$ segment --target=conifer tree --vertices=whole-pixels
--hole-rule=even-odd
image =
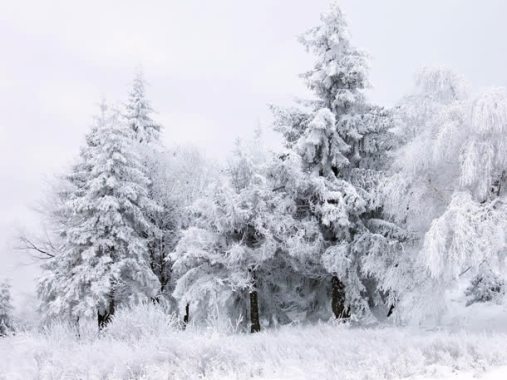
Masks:
[[[396,226],[383,219],[379,188],[383,169],[388,161],[390,116],[384,109],[370,104],[365,99],[364,91],[368,86],[366,56],[351,45],[342,13],[337,6],[332,6],[329,12],[322,15],[321,25],[312,29],[303,36],[301,41],[316,58],[314,67],[302,76],[316,97],[302,107],[285,110],[275,109],[276,127],[285,136],[287,152],[281,159],[288,164],[281,163],[275,176],[280,179],[278,188],[284,188],[288,197],[293,199],[295,210],[293,217],[300,221],[301,231],[297,232],[298,242],[287,248],[289,255],[299,256],[302,251],[306,251],[298,259],[315,264],[306,274],[326,279],[329,275],[332,311],[336,318],[348,317],[351,312],[358,316],[369,314],[370,305],[383,304],[382,282],[379,278],[379,255],[387,261],[399,248]],[[293,165],[300,165],[301,170],[294,170]]]
[[[146,97],[145,91],[146,83],[142,71],[138,71],[134,79],[125,108],[124,116],[126,120],[126,123],[133,133],[133,137],[138,141],[142,143],[149,143],[154,142],[158,143],[160,139],[161,126],[152,119],[153,110]]]
[[[174,270],[179,277],[175,292],[182,308],[190,306],[196,319],[203,319],[217,308],[230,318],[238,318],[242,308],[249,308],[251,333],[260,331],[260,306],[258,283],[263,281],[262,274],[267,264],[275,255],[277,243],[270,230],[272,204],[271,189],[266,180],[263,167],[265,159],[261,152],[255,150],[259,145],[258,141],[247,148],[239,143],[229,163],[224,178],[210,190],[207,196],[196,202],[193,208],[195,218],[190,227],[185,231],[172,256],[174,261]]]
[[[39,283],[39,293],[45,302],[45,309],[49,315],[66,315],[73,318],[98,316],[99,326],[107,322],[117,306],[140,301],[153,296],[158,286],[158,281],[149,268],[148,240],[145,233],[155,228],[145,215],[158,209],[148,197],[148,180],[145,175],[130,132],[122,123],[117,111],[106,111],[103,105],[101,115],[87,137],[87,143],[81,154],[80,160],[69,177],[75,187],[68,195],[64,205],[64,214],[68,216],[63,234],[65,250],[45,264],[46,274]]]
[[[165,177],[171,174],[165,172],[166,167],[165,162],[167,158],[164,147],[160,139],[161,131],[161,126],[152,119],[153,110],[146,96],[146,82],[142,72],[138,71],[133,81],[124,112],[125,125],[129,128],[140,155],[144,174],[150,181],[148,189],[148,197],[159,206],[155,211],[145,215],[156,228],[146,232],[146,237],[149,241],[150,266],[160,282],[160,289],[156,297],[159,301],[163,295],[167,297],[171,291],[169,287],[171,278],[170,273],[170,262],[168,258],[169,252],[174,248],[175,236],[178,232],[176,216],[171,213],[171,205],[165,193]]]

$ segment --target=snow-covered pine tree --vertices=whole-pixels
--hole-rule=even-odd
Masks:
[[[411,274],[409,283],[399,282],[404,294],[404,317],[417,321],[442,315],[449,303],[451,293],[470,284],[467,292],[478,300],[492,298],[490,294],[480,295],[484,282],[502,284],[506,245],[504,234],[507,208],[505,204],[505,194],[507,159],[505,147],[507,143],[507,92],[503,89],[491,89],[475,97],[466,96],[462,79],[446,69],[426,69],[421,72],[415,94],[406,98],[400,108],[398,119],[409,124],[401,124],[401,134],[405,125],[411,135],[399,149],[394,166],[396,172],[389,183],[390,202],[386,203],[387,210],[415,234],[417,239],[413,248],[412,259],[405,264]],[[413,120],[419,120],[419,125],[414,128]],[[462,299],[463,303],[470,303],[469,299]]]
[[[10,284],[5,280],[0,281],[0,337],[5,335],[13,328],[12,321],[12,312],[13,308],[11,302]]]
[[[46,274],[39,283],[39,294],[45,302],[45,311],[51,315],[65,315],[73,318],[98,316],[99,325],[106,323],[114,312],[116,306],[144,300],[154,296],[159,286],[158,281],[150,269],[146,232],[156,227],[144,216],[158,208],[148,197],[148,180],[144,174],[140,159],[136,152],[130,132],[122,123],[118,111],[106,111],[103,107],[101,116],[87,138],[87,144],[81,154],[81,161],[75,168],[79,174],[75,189],[65,202],[66,212],[69,217],[64,235],[65,239],[65,250],[45,264]]]
[[[202,319],[217,310],[232,319],[242,317],[242,309],[250,309],[250,328],[252,333],[260,330],[258,283],[265,265],[275,254],[277,244],[268,227],[271,225],[271,188],[267,185],[263,170],[265,158],[254,151],[253,147],[258,147],[259,143],[251,144],[249,150],[239,143],[229,163],[224,178],[210,190],[208,195],[197,202],[193,207],[194,220],[191,226],[185,231],[172,256],[174,261],[173,269],[179,277],[175,292],[182,308],[190,305],[194,320]]]
[[[139,70],[136,74],[125,107],[124,117],[125,117],[127,126],[132,130],[134,138],[138,141],[147,143],[154,142],[158,143],[160,139],[161,126],[152,119],[153,110],[149,102],[146,97],[145,91],[146,83],[142,71]]]
[[[79,157],[66,174],[57,177],[54,183],[50,187],[47,199],[43,202],[41,211],[46,229],[46,235],[42,241],[32,244],[32,248],[38,253],[42,252],[42,256],[37,256],[44,260],[41,266],[44,274],[39,278],[37,290],[40,301],[39,307],[43,315],[49,319],[57,315],[63,316],[72,319],[78,319],[80,315],[74,315],[72,309],[73,305],[67,302],[62,296],[66,290],[64,279],[68,274],[73,262],[68,260],[70,247],[68,243],[68,232],[78,221],[73,210],[68,203],[81,196],[90,178],[92,169],[91,160],[92,147],[97,147],[97,128],[104,128],[108,121],[107,103],[103,99],[99,107],[99,114],[95,117],[90,131],[85,137],[85,145],[81,147]]]
[[[368,87],[366,56],[350,44],[342,12],[335,4],[321,18],[322,24],[306,33],[300,40],[317,57],[313,69],[303,75],[309,88],[314,92],[316,98],[305,103],[307,107],[285,110],[275,109],[276,127],[285,137],[288,153],[281,156],[288,164],[281,163],[275,176],[279,179],[277,188],[284,188],[288,196],[293,198],[295,209],[293,216],[300,221],[300,230],[290,237],[292,247],[288,247],[289,255],[301,256],[301,261],[315,263],[311,269],[305,264],[309,276],[330,277],[331,286],[332,310],[336,318],[346,317],[350,312],[357,316],[369,314],[370,305],[383,303],[382,292],[377,291],[384,286],[379,262],[390,261],[399,249],[398,239],[402,237],[397,227],[383,219],[378,185],[388,158],[386,153],[390,148],[390,115],[382,108],[368,104],[363,91]],[[301,166],[301,172],[292,167],[298,160]]]
[[[160,282],[160,289],[156,297],[159,301],[161,297],[168,298],[172,290],[170,283],[171,279],[170,270],[171,263],[168,259],[168,255],[175,245],[179,222],[176,215],[171,211],[172,205],[167,196],[165,187],[166,177],[171,174],[165,172],[167,156],[165,149],[160,139],[161,131],[161,126],[153,120],[152,115],[154,111],[146,96],[146,83],[142,71],[138,70],[134,79],[123,114],[126,126],[130,129],[132,137],[137,145],[138,152],[141,158],[143,171],[150,182],[148,189],[148,197],[160,207],[146,215],[146,216],[156,228],[146,231],[146,237],[149,241],[150,266]]]

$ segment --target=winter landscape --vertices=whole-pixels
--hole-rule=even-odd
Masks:
[[[359,2],[261,1],[244,6],[228,0],[207,4],[193,0],[184,5],[177,2],[124,2],[73,4],[55,1],[5,4],[0,15],[1,44],[8,57],[0,66],[0,156],[1,200],[0,311],[0,379],[507,379],[507,300],[506,296],[507,214],[507,97],[503,45],[507,31],[500,18],[507,5],[495,0],[484,5],[469,1]],[[355,40],[355,30],[365,45],[375,47],[376,57]],[[376,35],[407,38],[392,45]],[[391,32],[376,28],[393,24]]]

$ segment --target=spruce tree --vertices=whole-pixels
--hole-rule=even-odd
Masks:
[[[336,318],[348,317],[352,313],[358,316],[369,315],[371,305],[382,305],[385,293],[378,290],[383,286],[377,275],[379,256],[385,256],[386,261],[397,252],[398,229],[383,218],[379,188],[390,147],[390,116],[388,112],[367,102],[363,91],[369,86],[367,77],[368,67],[365,54],[351,45],[342,13],[338,7],[334,6],[321,17],[321,25],[312,29],[301,38],[302,43],[316,56],[314,67],[302,76],[315,97],[300,107],[286,110],[275,109],[276,127],[285,137],[287,152],[283,154],[274,175],[278,180],[278,189],[284,189],[286,196],[293,200],[293,218],[299,221],[300,231],[292,236],[293,244],[287,247],[288,254],[298,258],[306,275],[316,278],[329,278],[332,312]]]
[[[138,141],[142,143],[159,142],[161,130],[161,126],[154,121],[151,116],[153,110],[146,97],[145,91],[146,83],[143,75],[141,71],[138,71],[133,81],[132,87],[129,93],[128,100],[125,106],[124,118],[126,119],[126,123],[133,133],[133,137]]]
[[[154,295],[158,287],[158,281],[149,268],[148,240],[145,233],[155,228],[145,215],[158,209],[148,197],[149,181],[145,175],[129,129],[124,126],[117,111],[107,111],[102,107],[102,113],[95,126],[87,137],[87,143],[81,154],[81,162],[74,167],[75,171],[70,177],[76,178],[74,191],[69,194],[65,204],[65,214],[69,216],[64,233],[65,245],[64,250],[46,265],[47,274],[39,283],[39,293],[45,301],[46,312],[51,315],[67,315],[74,318],[98,316],[99,326],[107,322],[117,306],[141,301]]]
[[[169,212],[170,205],[166,203],[165,190],[160,187],[166,173],[163,173],[165,157],[163,153],[164,148],[160,140],[161,126],[152,119],[153,110],[146,96],[146,82],[142,72],[138,70],[133,82],[123,114],[126,126],[130,129],[131,135],[134,140],[142,161],[143,172],[150,181],[148,189],[148,197],[160,207],[146,216],[156,228],[146,232],[146,237],[149,241],[150,266],[160,282],[160,289],[156,297],[158,301],[163,294],[169,294],[168,286],[170,281],[170,262],[166,259],[172,247],[172,241],[176,232],[174,216]]]

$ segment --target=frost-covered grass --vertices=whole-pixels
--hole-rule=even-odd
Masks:
[[[461,379],[496,371],[505,373],[501,367],[507,365],[507,334],[488,332],[428,331],[392,327],[363,329],[327,324],[308,326],[290,326],[253,335],[227,332],[225,328],[205,328],[191,327],[185,331],[180,330],[176,321],[155,307],[127,313],[121,313],[102,336],[98,337],[92,325],[84,326],[78,339],[74,325],[56,324],[45,330],[21,332],[14,336],[0,339],[0,379],[196,379],[200,378],[219,379],[340,379],[451,378],[457,373]]]

